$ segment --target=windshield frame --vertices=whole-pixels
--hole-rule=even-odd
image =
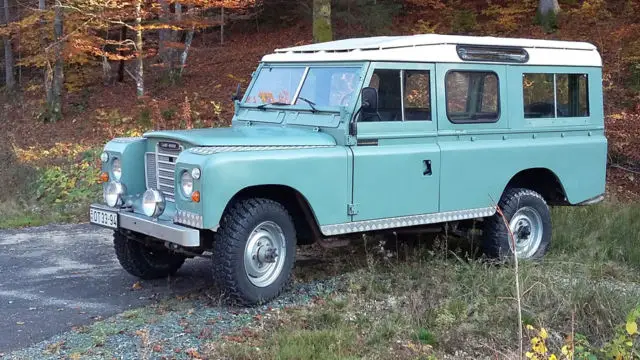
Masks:
[[[240,107],[252,109],[288,111],[307,112],[321,112],[340,113],[342,108],[353,108],[357,103],[359,93],[362,86],[367,69],[366,62],[362,61],[342,61],[338,62],[306,62],[302,63],[288,62],[261,62],[252,79],[239,104]],[[310,71],[312,68],[353,68],[357,79],[354,85],[355,90],[347,106],[331,106],[315,105],[315,110],[307,103],[299,100],[300,93],[306,81]],[[279,105],[267,103],[246,103],[247,99],[252,92],[261,73],[266,68],[303,68],[303,74],[298,85],[295,93],[290,103],[286,105]]]

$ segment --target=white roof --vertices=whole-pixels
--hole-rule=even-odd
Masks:
[[[592,44],[583,42],[531,39],[427,34],[420,35],[388,36],[346,39],[279,49],[263,57],[263,61],[270,62],[307,61],[397,61],[420,62],[466,62],[460,59],[456,51],[456,46],[461,44],[468,45],[515,46],[524,48],[529,53],[529,60],[526,64],[537,65],[602,66],[602,61],[596,47]]]

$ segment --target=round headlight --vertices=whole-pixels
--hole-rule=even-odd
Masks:
[[[199,168],[193,168],[191,172],[193,179],[199,179],[201,175],[201,172]]]
[[[181,180],[181,185],[183,193],[186,197],[190,197],[193,191],[193,178],[191,174],[186,171],[182,173]]]
[[[160,216],[163,212],[165,208],[165,202],[164,198],[161,193],[157,190],[153,189],[147,189],[143,195],[142,204],[143,211],[147,216],[152,217],[156,217]]]
[[[111,182],[107,184],[104,190],[104,200],[108,206],[113,207],[119,206],[123,204],[123,197],[126,191],[124,185],[118,182]]]
[[[104,163],[105,163],[109,160],[109,156],[107,152],[102,152],[100,156],[101,162]]]
[[[122,173],[121,164],[121,160],[118,158],[114,158],[112,164],[112,172],[115,180],[120,180]]]

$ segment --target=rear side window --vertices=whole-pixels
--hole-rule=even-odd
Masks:
[[[585,117],[589,116],[588,90],[588,75],[584,74],[564,74],[542,73],[523,73],[524,115],[525,118],[545,118],[568,117]]]
[[[447,106],[447,115],[450,121],[454,123],[483,123],[496,122],[499,117],[499,83],[497,74],[493,72],[465,71],[449,71],[446,76],[445,86]]]

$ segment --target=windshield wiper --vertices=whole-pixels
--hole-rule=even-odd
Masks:
[[[271,103],[265,103],[260,105],[256,107],[257,109],[264,110],[267,106],[272,105],[278,105],[282,106],[286,105],[290,105],[289,103],[279,102],[275,102]]]
[[[307,103],[311,107],[313,112],[317,112],[317,110],[315,106],[316,104],[313,102],[305,98],[299,96],[298,99],[303,101]]]

